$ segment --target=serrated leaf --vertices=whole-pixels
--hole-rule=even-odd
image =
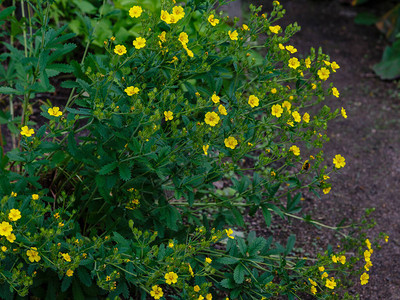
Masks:
[[[233,257],[222,257],[216,260],[216,262],[220,264],[227,265],[234,264],[240,261],[238,260],[240,259]]]
[[[100,176],[101,175],[105,175],[110,173],[118,166],[118,162],[114,161],[114,162],[104,165],[99,171]]]
[[[77,273],[80,280],[85,286],[90,287],[92,285],[92,281],[91,277],[89,273],[85,268],[81,267],[79,269],[78,267]]]
[[[223,279],[220,283],[221,286],[227,289],[233,289],[235,286],[234,281],[233,283],[231,279]]]
[[[119,165],[119,174],[121,179],[125,181],[129,181],[127,180],[131,179],[131,170],[129,165],[127,164],[121,164],[123,165]]]
[[[72,277],[66,276],[64,276],[64,277],[61,284],[61,292],[65,292],[70,286],[72,282]]]
[[[294,246],[296,239],[296,235],[292,234],[293,235],[290,235],[287,241],[285,252],[286,255],[288,255],[292,250]]]
[[[247,274],[246,270],[243,265],[240,264],[235,267],[233,275],[235,282],[239,284],[243,283],[246,272]]]
[[[0,94],[9,94],[22,95],[23,93],[13,88],[9,87],[0,87]]]
[[[266,243],[265,239],[261,237],[258,237],[250,244],[248,248],[248,253],[249,251],[250,256],[256,255],[258,251],[260,251],[265,247]]]
[[[247,246],[245,241],[243,240],[245,239],[240,238],[236,238],[239,249],[242,255],[246,255],[247,250]]]

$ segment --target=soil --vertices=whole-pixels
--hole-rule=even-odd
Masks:
[[[324,149],[327,158],[339,154],[344,155],[347,164],[338,175],[331,176],[332,188],[331,192],[320,199],[313,197],[306,197],[301,214],[311,213],[315,220],[334,226],[344,219],[360,222],[366,208],[376,208],[372,215],[378,224],[366,234],[371,240],[378,236],[379,232],[384,232],[390,236],[388,244],[381,240],[382,249],[373,253],[369,284],[361,286],[359,278],[353,278],[354,285],[349,292],[353,295],[359,293],[361,299],[400,299],[400,165],[400,108],[399,85],[395,97],[396,83],[383,81],[376,77],[371,67],[380,61],[384,48],[389,44],[374,26],[355,25],[354,18],[359,11],[368,11],[381,15],[394,5],[394,1],[371,1],[371,6],[353,7],[341,1],[281,0],[287,13],[278,23],[283,27],[296,21],[303,29],[294,36],[290,43],[298,49],[298,57],[306,57],[311,47],[322,47],[323,51],[331,56],[331,61],[335,61],[342,67],[330,78],[341,93],[339,99],[332,97],[323,103],[335,109],[344,106],[349,118],[331,121],[327,133],[330,138]],[[274,235],[285,239],[291,233],[295,233],[297,237],[296,247],[312,253],[316,249],[325,250],[329,244],[336,248],[339,240],[337,235],[295,220],[285,233],[285,227],[276,229]],[[263,12],[271,12],[272,1],[248,1],[256,5],[263,5]],[[259,234],[268,234],[264,224],[255,225]],[[330,159],[327,164],[333,164]]]

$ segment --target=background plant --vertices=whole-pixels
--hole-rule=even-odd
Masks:
[[[65,43],[74,34],[62,34],[65,27],[57,31],[48,26],[52,3],[44,1],[26,21],[17,43],[3,42],[10,52],[3,56],[4,74],[12,67],[20,71],[2,79],[6,86],[1,91],[10,97],[10,111],[4,117],[19,143],[3,157],[0,188],[3,195],[1,232],[4,246],[3,291],[16,290],[21,296],[30,291],[40,297],[67,297],[71,295],[76,299],[100,295],[132,297],[171,295],[185,299],[189,297],[223,297],[257,299],[279,295],[299,297],[305,293],[326,297],[332,295],[329,285],[337,283],[336,291],[346,288],[339,279],[358,262],[357,256],[339,264],[332,259],[333,255],[344,256],[345,252],[335,253],[330,249],[318,258],[307,260],[291,255],[296,237],[291,235],[285,246],[251,233],[245,239],[235,236],[230,226],[247,227],[243,216],[261,211],[267,226],[271,225],[273,214],[288,220],[294,218],[339,231],[340,227],[330,227],[299,215],[302,192],[330,193],[329,176],[346,165],[343,157],[335,156],[334,167],[327,167],[321,146],[328,139],[325,133],[328,121],[338,116],[347,117],[345,110],[331,112],[330,107],[319,104],[329,95],[339,96],[339,90],[323,82],[340,67],[326,55],[313,49],[308,57],[297,59],[295,48],[287,43],[299,28],[295,23],[284,30],[276,23],[285,11],[276,0],[270,15],[258,15],[261,8],[251,7],[251,16],[246,25],[229,27],[229,17],[215,12],[213,2],[189,1],[182,7],[171,2],[162,3],[162,11],[137,10],[131,20],[138,29],[132,47],[113,36],[104,41],[104,55],[88,54],[90,43],[95,37],[99,22],[95,22],[79,63],[72,61],[59,67],[58,72],[73,72],[76,80],[62,83],[72,90],[62,109],[49,102],[41,105],[41,115],[46,121],[38,128],[28,121],[31,106],[39,92],[52,91],[50,80],[54,62],[76,46]],[[22,101],[22,117],[13,122],[12,101]],[[329,265],[329,279],[318,269]],[[352,239],[354,247],[361,247],[366,241]],[[107,13],[103,4],[98,20]],[[265,49],[264,55],[257,54],[259,48]],[[266,38],[260,43],[261,33],[266,33]],[[5,15],[11,17],[12,7]]]

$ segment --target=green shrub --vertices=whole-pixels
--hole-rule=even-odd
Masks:
[[[328,179],[346,164],[341,154],[329,159],[334,164],[326,164],[322,146],[328,139],[325,133],[327,122],[339,116],[347,117],[344,109],[331,112],[329,106],[317,105],[331,95],[339,96],[338,90],[324,81],[340,67],[320,50],[303,59],[295,58],[296,49],[288,44],[291,36],[300,29],[296,24],[282,28],[275,23],[285,14],[282,6],[275,0],[271,14],[258,16],[261,9],[251,6],[251,19],[241,27],[216,11],[213,1],[188,1],[183,7],[162,1],[162,12],[152,13],[135,7],[131,15],[140,29],[132,47],[112,37],[104,42],[104,55],[83,54],[82,63],[56,64],[55,60],[73,50],[75,46],[64,42],[74,36],[49,27],[50,2],[42,1],[35,11],[35,18],[29,20],[38,30],[28,32],[25,26],[20,40],[23,51],[4,41],[9,52],[3,56],[3,62],[17,71],[0,79],[7,84],[0,91],[10,97],[10,112],[3,112],[2,123],[7,123],[15,141],[14,147],[1,160],[0,189],[2,195],[0,232],[2,245],[0,272],[2,276],[0,290],[5,299],[11,299],[14,293],[52,299],[79,299],[108,297],[141,298],[207,299],[216,298],[263,299],[285,294],[291,299],[313,293],[322,298],[345,296],[347,273],[363,273],[356,263],[370,245],[364,241],[364,226],[355,227],[354,239],[342,233],[339,227],[331,227],[347,238],[343,243],[359,254],[345,257],[346,246],[339,254],[329,250],[315,258],[309,259],[297,256],[293,251],[296,236],[291,234],[285,245],[249,233],[242,237],[229,227],[246,227],[245,216],[261,212],[268,227],[275,215],[288,220],[294,217],[319,226],[328,227],[311,219],[300,217],[302,192],[329,193],[331,186]],[[62,111],[49,100],[41,105],[41,115],[46,121],[39,128],[29,119],[37,92],[53,91],[49,78],[61,72],[73,72],[76,81],[63,81],[63,86],[73,90]],[[21,101],[23,117],[15,117],[11,104]],[[372,253],[368,249],[364,258],[367,262]]]

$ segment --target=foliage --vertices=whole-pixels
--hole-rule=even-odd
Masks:
[[[347,296],[345,291],[349,273],[361,272],[362,266],[355,266],[362,255],[367,263],[372,253],[371,247],[359,233],[366,226],[353,227],[353,239],[341,231],[344,227],[330,227],[313,220],[311,216],[300,217],[302,193],[330,193],[329,178],[345,166],[345,159],[338,153],[328,165],[321,148],[326,140],[327,122],[337,117],[348,118],[344,108],[333,111],[321,102],[332,95],[339,98],[339,91],[331,84],[323,83],[340,67],[329,56],[313,49],[308,57],[300,59],[292,55],[298,51],[289,44],[290,37],[300,29],[295,23],[283,29],[275,23],[285,14],[282,6],[275,0],[271,14],[259,15],[261,8],[251,7],[250,21],[241,26],[214,10],[216,3],[209,1],[187,1],[182,8],[171,2],[162,2],[162,11],[137,10],[132,14],[138,35],[131,47],[112,36],[104,41],[104,54],[89,54],[90,37],[79,62],[58,63],[76,46],[68,42],[74,33],[64,33],[66,25],[55,31],[49,24],[52,7],[49,1],[38,1],[37,5],[26,3],[35,12],[19,21],[12,15],[13,8],[7,8],[1,18],[21,22],[22,29],[15,42],[12,34],[3,43],[9,52],[2,54],[1,92],[9,97],[10,110],[2,113],[1,122],[8,125],[13,137],[12,151],[1,153],[0,191],[2,196],[0,216],[2,295],[11,300],[14,293],[52,299],[118,297],[138,299],[170,297],[177,299],[222,297],[254,299],[286,295],[291,299],[314,293],[320,298]],[[276,216],[288,221],[294,218],[319,226],[336,230],[352,245],[335,254],[331,249],[315,258],[298,257],[294,251],[295,235],[290,235],[285,244],[250,233],[243,236],[229,227],[246,228],[245,215],[255,216],[257,212],[263,215],[268,228]],[[62,86],[72,90],[62,109],[52,103],[39,100],[38,94],[54,91],[51,78],[61,73],[73,73],[76,79],[63,81]],[[31,120],[33,106],[39,103],[44,122],[40,127]],[[14,104],[21,104],[22,116],[15,117]],[[345,250],[357,253],[345,259]],[[106,12],[101,8],[99,21]],[[329,274],[322,273],[323,265]]]

